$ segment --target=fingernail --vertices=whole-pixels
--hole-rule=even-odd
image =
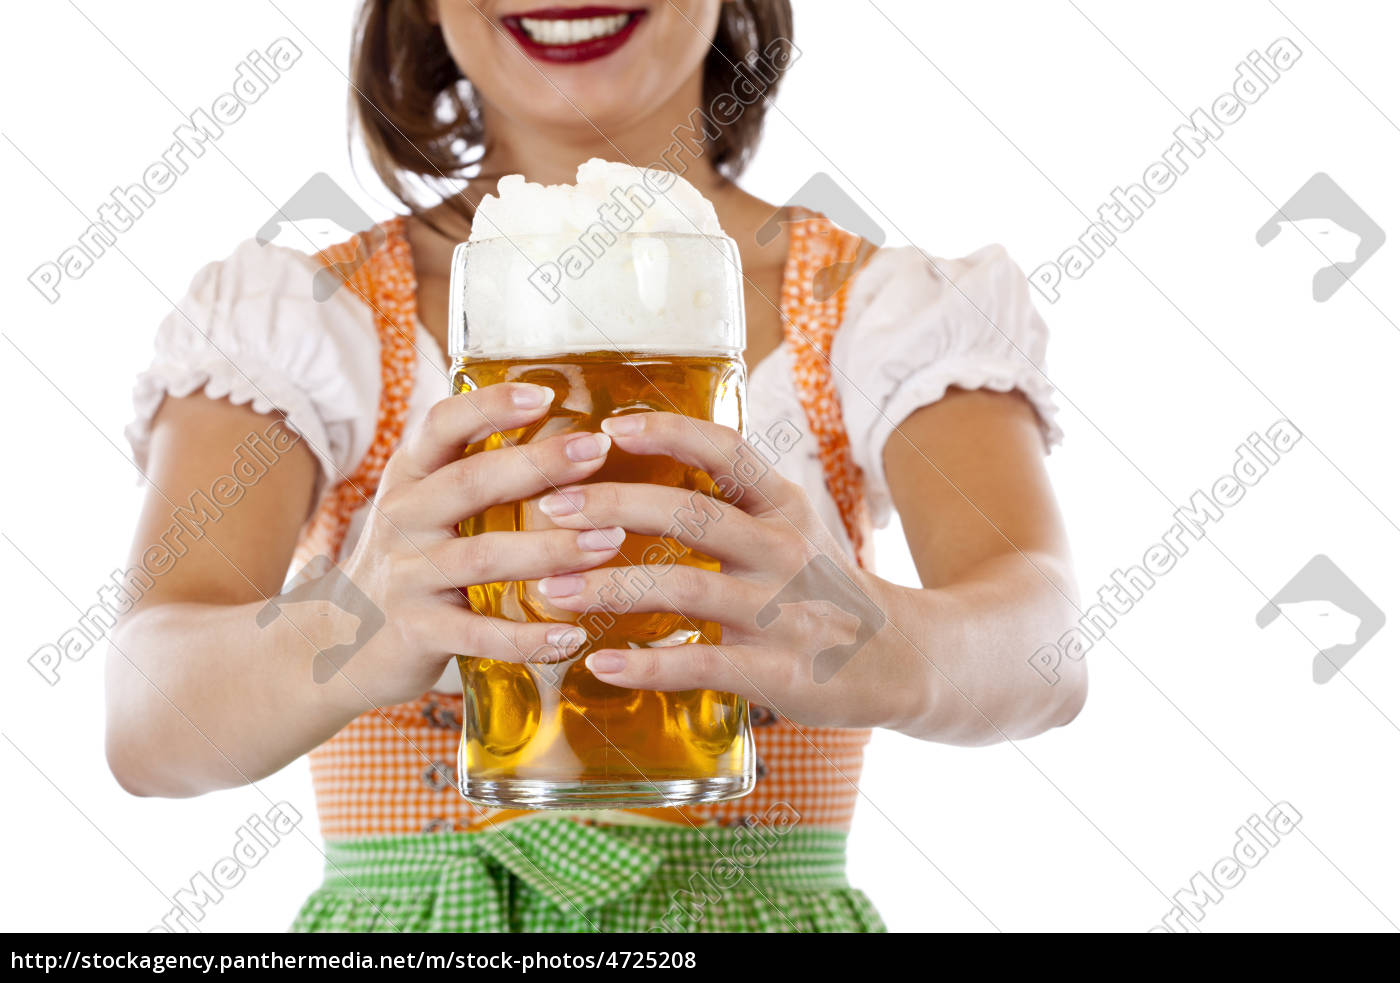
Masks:
[[[617,436],[633,435],[639,433],[645,425],[645,420],[638,414],[629,414],[604,420],[601,425],[603,430],[610,435]]]
[[[547,596],[553,598],[563,598],[576,595],[582,590],[585,582],[583,576],[572,574],[544,578],[539,581],[540,590]]]
[[[599,551],[616,549],[621,545],[626,535],[625,530],[620,527],[608,527],[599,529],[593,529],[582,532],[578,535],[577,542],[579,549],[586,551]]]
[[[571,460],[577,462],[591,461],[604,456],[610,447],[610,441],[608,437],[602,434],[581,434],[567,441],[565,445],[565,454]]]
[[[575,627],[551,629],[546,636],[546,643],[565,652],[572,652],[582,646],[586,640],[586,634],[582,629]]]
[[[548,387],[525,383],[518,383],[513,386],[511,393],[512,402],[519,408],[537,408],[553,400],[553,390]]]
[[[614,673],[621,671],[626,668],[627,660],[624,654],[609,651],[590,654],[585,660],[586,667],[596,675]]]
[[[539,509],[545,514],[551,516],[559,516],[579,511],[583,503],[583,495],[581,491],[567,490],[548,494],[539,501]]]

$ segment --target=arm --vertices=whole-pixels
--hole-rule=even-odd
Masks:
[[[1033,650],[1060,635],[1076,616],[1065,539],[1041,461],[1043,449],[1034,414],[1019,395],[957,391],[909,416],[886,447],[886,469],[924,587],[907,589],[854,568],[826,532],[802,489],[769,470],[737,491],[717,522],[681,540],[723,562],[720,574],[679,566],[653,573],[656,583],[633,610],[677,610],[725,625],[723,646],[694,646],[683,659],[663,650],[594,653],[587,661],[597,676],[615,684],[672,691],[700,687],[736,692],[802,723],[846,727],[883,726],[928,740],[974,745],[1027,737],[1073,718],[1084,700],[1086,678],[1082,664],[1066,665],[1054,687],[1027,663]],[[620,448],[639,453],[667,453],[716,475],[745,473],[733,465],[745,452],[737,433],[715,425],[664,414],[638,415],[642,430],[628,435],[611,431]],[[672,527],[688,496],[679,490],[601,483],[577,489],[579,515],[555,518],[562,524],[614,523],[652,536]],[[569,580],[573,594],[555,603],[579,611],[605,597],[603,581],[588,574]],[[880,616],[878,629],[861,645],[862,628],[878,621],[861,613],[865,599]],[[820,665],[821,654],[836,645],[835,664]]]
[[[1067,540],[1043,463],[1043,442],[1034,412],[1020,394],[953,390],[943,399],[912,414],[889,440],[884,453],[887,478],[924,591],[884,585],[891,602],[892,619],[910,640],[929,639],[922,647],[943,672],[921,677],[928,696],[908,732],[953,744],[981,744],[1030,736],[1074,719],[1086,697],[1087,675],[1082,661],[1062,664],[1060,678],[1053,687],[1028,662],[1038,647],[1059,638],[1079,615]]]
[[[172,531],[174,511],[228,470],[236,449],[249,432],[262,434],[274,420],[243,407],[193,396],[165,401],[155,421],[148,474],[151,485],[136,531],[130,561],[138,564],[149,547],[169,549],[175,558],[169,570],[147,561],[154,583],[118,624],[107,660],[107,755],[113,774],[127,790],[141,794],[192,794],[265,776],[293,757],[295,748],[335,725],[328,690],[311,688],[310,656],[315,652],[295,629],[321,634],[314,623],[294,624],[283,618],[262,633],[253,622],[264,598],[278,595],[298,530],[308,511],[317,464],[308,448],[299,443],[277,459],[264,476],[198,538]],[[261,744],[257,739],[277,719],[287,740]],[[296,732],[309,722],[309,734]]]
[[[316,463],[306,446],[294,444],[200,538],[183,537],[183,550],[119,623],[107,661],[107,751],[110,768],[123,787],[136,794],[182,796],[259,780],[318,745],[363,711],[416,698],[432,686],[456,652],[510,661],[566,655],[575,640],[552,638],[554,625],[525,625],[477,616],[466,607],[457,587],[564,572],[604,562],[616,549],[585,549],[577,534],[558,530],[457,537],[456,522],[493,504],[534,496],[552,485],[582,480],[602,465],[609,442],[599,435],[573,434],[463,457],[463,448],[497,431],[522,426],[544,415],[550,393],[540,387],[509,383],[442,400],[389,460],[374,507],[353,553],[325,576],[343,576],[384,617],[383,626],[336,671],[327,672],[319,652],[354,638],[362,618],[335,601],[307,603],[294,591],[279,598],[276,618],[258,627],[267,598],[277,595],[299,530],[309,510]],[[263,434],[277,419],[201,395],[165,401],[156,419],[148,476],[153,486],[138,526],[133,556],[168,538],[172,510],[228,472],[236,448],[250,431]]]

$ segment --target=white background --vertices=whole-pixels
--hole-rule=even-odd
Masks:
[[[743,184],[758,195],[782,202],[815,171],[830,173],[881,223],[892,243],[911,241],[948,257],[1000,240],[1027,271],[1071,244],[1116,185],[1138,180],[1188,112],[1229,90],[1243,57],[1287,35],[1304,56],[1087,275],[1042,309],[1052,328],[1049,375],[1059,389],[1068,441],[1050,458],[1086,597],[1164,534],[1176,505],[1228,472],[1240,441],[1286,415],[1307,437],[1092,650],[1090,702],[1072,727],[1014,746],[961,750],[880,734],[872,744],[852,846],[852,875],[896,930],[1147,930],[1171,908],[1170,896],[1232,849],[1238,825],[1287,799],[1303,822],[1204,917],[1203,930],[1395,930],[1400,920],[1397,755],[1400,750],[1400,582],[1391,563],[1400,539],[1393,390],[1400,345],[1400,108],[1394,4],[1371,2],[1124,2],[881,0],[887,19],[866,2],[798,4],[796,41],[802,52],[770,116],[764,147]],[[0,549],[7,645],[0,687],[6,930],[148,929],[171,907],[168,896],[227,853],[246,818],[285,798],[308,819],[204,919],[203,930],[282,929],[320,876],[309,774],[301,762],[252,788],[183,801],[138,800],[121,793],[103,764],[101,653],[68,665],[51,688],[24,661],[67,629],[124,557],[141,493],[122,438],[132,377],[148,358],[152,330],[197,268],[252,235],[278,204],[318,169],[353,188],[343,134],[350,4],[286,0],[229,4],[79,2],[33,4],[3,34],[4,336],[0,354],[7,460]],[[25,281],[31,270],[72,243],[115,185],[133,183],[169,144],[180,117],[228,89],[240,59],[285,34],[306,54],[128,233],[51,307]],[[1284,621],[1260,631],[1254,613],[1312,555],[1327,553],[1392,619],[1330,684],[1311,681],[1312,644]],[[1308,177],[1325,170],[1391,234],[1391,241],[1326,304],[1309,296],[1315,261],[1286,233],[1265,249],[1253,234]],[[896,529],[879,539],[886,575],[913,578]],[[364,195],[374,215],[389,212],[387,198]]]

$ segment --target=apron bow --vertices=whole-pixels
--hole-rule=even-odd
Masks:
[[[652,849],[613,835],[600,828],[561,818],[519,820],[494,829],[463,836],[443,863],[429,931],[461,931],[465,927],[508,931],[513,879],[545,898],[579,931],[597,930],[589,912],[618,900],[642,887],[659,865],[662,857]]]

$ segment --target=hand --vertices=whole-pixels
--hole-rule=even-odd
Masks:
[[[437,681],[451,656],[459,654],[512,662],[550,661],[576,651],[587,638],[578,627],[545,623],[520,623],[474,614],[459,589],[504,581],[529,580],[591,568],[614,557],[621,531],[590,528],[584,533],[563,529],[487,533],[465,538],[457,534],[458,523],[494,505],[515,502],[589,477],[603,465],[611,442],[603,433],[571,433],[463,457],[464,448],[497,432],[523,427],[545,415],[553,393],[548,387],[508,382],[445,398],[432,407],[423,423],[389,459],[367,524],[344,568],[351,582],[383,612],[386,625],[340,670],[355,686],[345,698],[390,705],[417,698]]]
[[[900,684],[898,667],[880,657],[875,638],[885,624],[886,583],[859,571],[829,533],[802,487],[784,478],[732,428],[671,413],[645,413],[612,418],[602,424],[620,450],[643,455],[663,454],[710,474],[728,501],[681,489],[648,484],[602,482],[565,488],[540,499],[540,508],[562,527],[580,530],[618,526],[639,535],[672,537],[681,544],[720,561],[720,572],[667,561],[658,554],[632,578],[642,595],[633,602],[609,587],[612,568],[546,578],[539,587],[561,609],[581,612],[597,605],[613,611],[672,612],[723,625],[723,644],[594,651],[585,662],[598,679],[622,687],[668,691],[702,688],[736,693],[803,724],[843,726],[886,726],[902,712],[912,687]]]

